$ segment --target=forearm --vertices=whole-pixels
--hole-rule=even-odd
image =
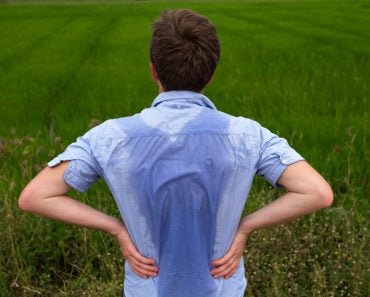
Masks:
[[[124,226],[119,220],[101,212],[79,201],[72,199],[66,195],[71,189],[64,181],[63,175],[68,166],[68,162],[64,162],[54,168],[47,167],[38,174],[25,188],[21,194],[18,202],[19,206],[22,210],[71,224],[104,231],[114,235],[122,230]]]
[[[84,227],[103,231],[115,235],[121,231],[124,227],[121,221],[115,218],[97,210],[87,205],[65,195],[59,196],[45,198],[34,199],[26,206],[24,206],[24,210],[46,217],[67,223]]]
[[[307,162],[301,161],[287,167],[280,178],[278,183],[286,188],[288,192],[266,206],[242,219],[239,227],[239,231],[248,234],[258,229],[283,223],[313,212],[320,209],[328,207],[332,204],[333,198],[333,194],[330,186]]]
[[[264,207],[248,215],[241,220],[239,227],[239,231],[249,234],[256,230],[267,227],[276,225],[287,222],[302,216],[313,212],[326,206],[324,201],[318,196],[288,192]]]

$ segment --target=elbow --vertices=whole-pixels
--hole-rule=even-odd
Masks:
[[[325,182],[321,185],[318,186],[315,190],[319,208],[328,208],[333,204],[334,198],[333,192],[329,184]]]
[[[33,209],[34,200],[35,200],[32,190],[27,187],[23,190],[23,191],[18,199],[18,207],[23,211],[27,212],[31,212]]]

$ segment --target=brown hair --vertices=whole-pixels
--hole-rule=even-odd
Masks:
[[[165,91],[178,90],[189,90],[199,92],[209,83],[213,75],[220,57],[220,45],[215,26],[207,18],[196,13],[190,10],[180,9],[178,10],[170,10],[163,13],[158,21],[154,22],[150,50],[150,59],[157,73],[159,79]]]

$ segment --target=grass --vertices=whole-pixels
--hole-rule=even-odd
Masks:
[[[261,231],[252,236],[246,248],[246,267],[249,283],[246,296],[370,296],[369,229],[369,141],[370,55],[370,7],[366,1],[249,1],[202,3],[189,2],[155,3],[151,1],[116,1],[105,4],[79,2],[67,3],[46,1],[41,5],[12,1],[0,6],[0,137],[0,216],[4,218],[0,222],[0,296],[120,296],[122,284],[122,259],[115,242],[105,234],[73,227],[22,213],[17,209],[16,200],[23,186],[54,156],[96,121],[133,114],[148,106],[156,95],[156,89],[150,79],[148,68],[148,47],[151,23],[164,8],[188,7],[208,16],[217,26],[222,44],[222,58],[213,83],[205,92],[221,111],[253,118],[285,138],[330,181],[335,192],[335,203],[332,208],[282,226]],[[105,185],[101,181],[86,194],[73,193],[77,198],[114,215],[118,213]],[[244,212],[251,212],[272,200],[280,194],[257,178]]]

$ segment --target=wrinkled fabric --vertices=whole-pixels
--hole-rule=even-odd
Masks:
[[[222,257],[228,249],[234,237],[254,177],[257,173],[275,186],[286,166],[303,159],[286,141],[262,127],[255,121],[241,117],[235,117],[219,111],[209,99],[202,94],[185,91],[162,92],[154,101],[152,106],[132,116],[109,120],[89,131],[48,164],[53,167],[63,161],[71,161],[64,175],[65,182],[78,191],[84,192],[100,177],[105,180],[113,196],[134,243],[142,255],[155,259],[160,269],[157,277],[143,279],[133,273],[126,262],[124,290],[126,297],[242,297],[246,286],[243,258],[236,273],[228,280],[213,278],[210,273],[212,260]]]

